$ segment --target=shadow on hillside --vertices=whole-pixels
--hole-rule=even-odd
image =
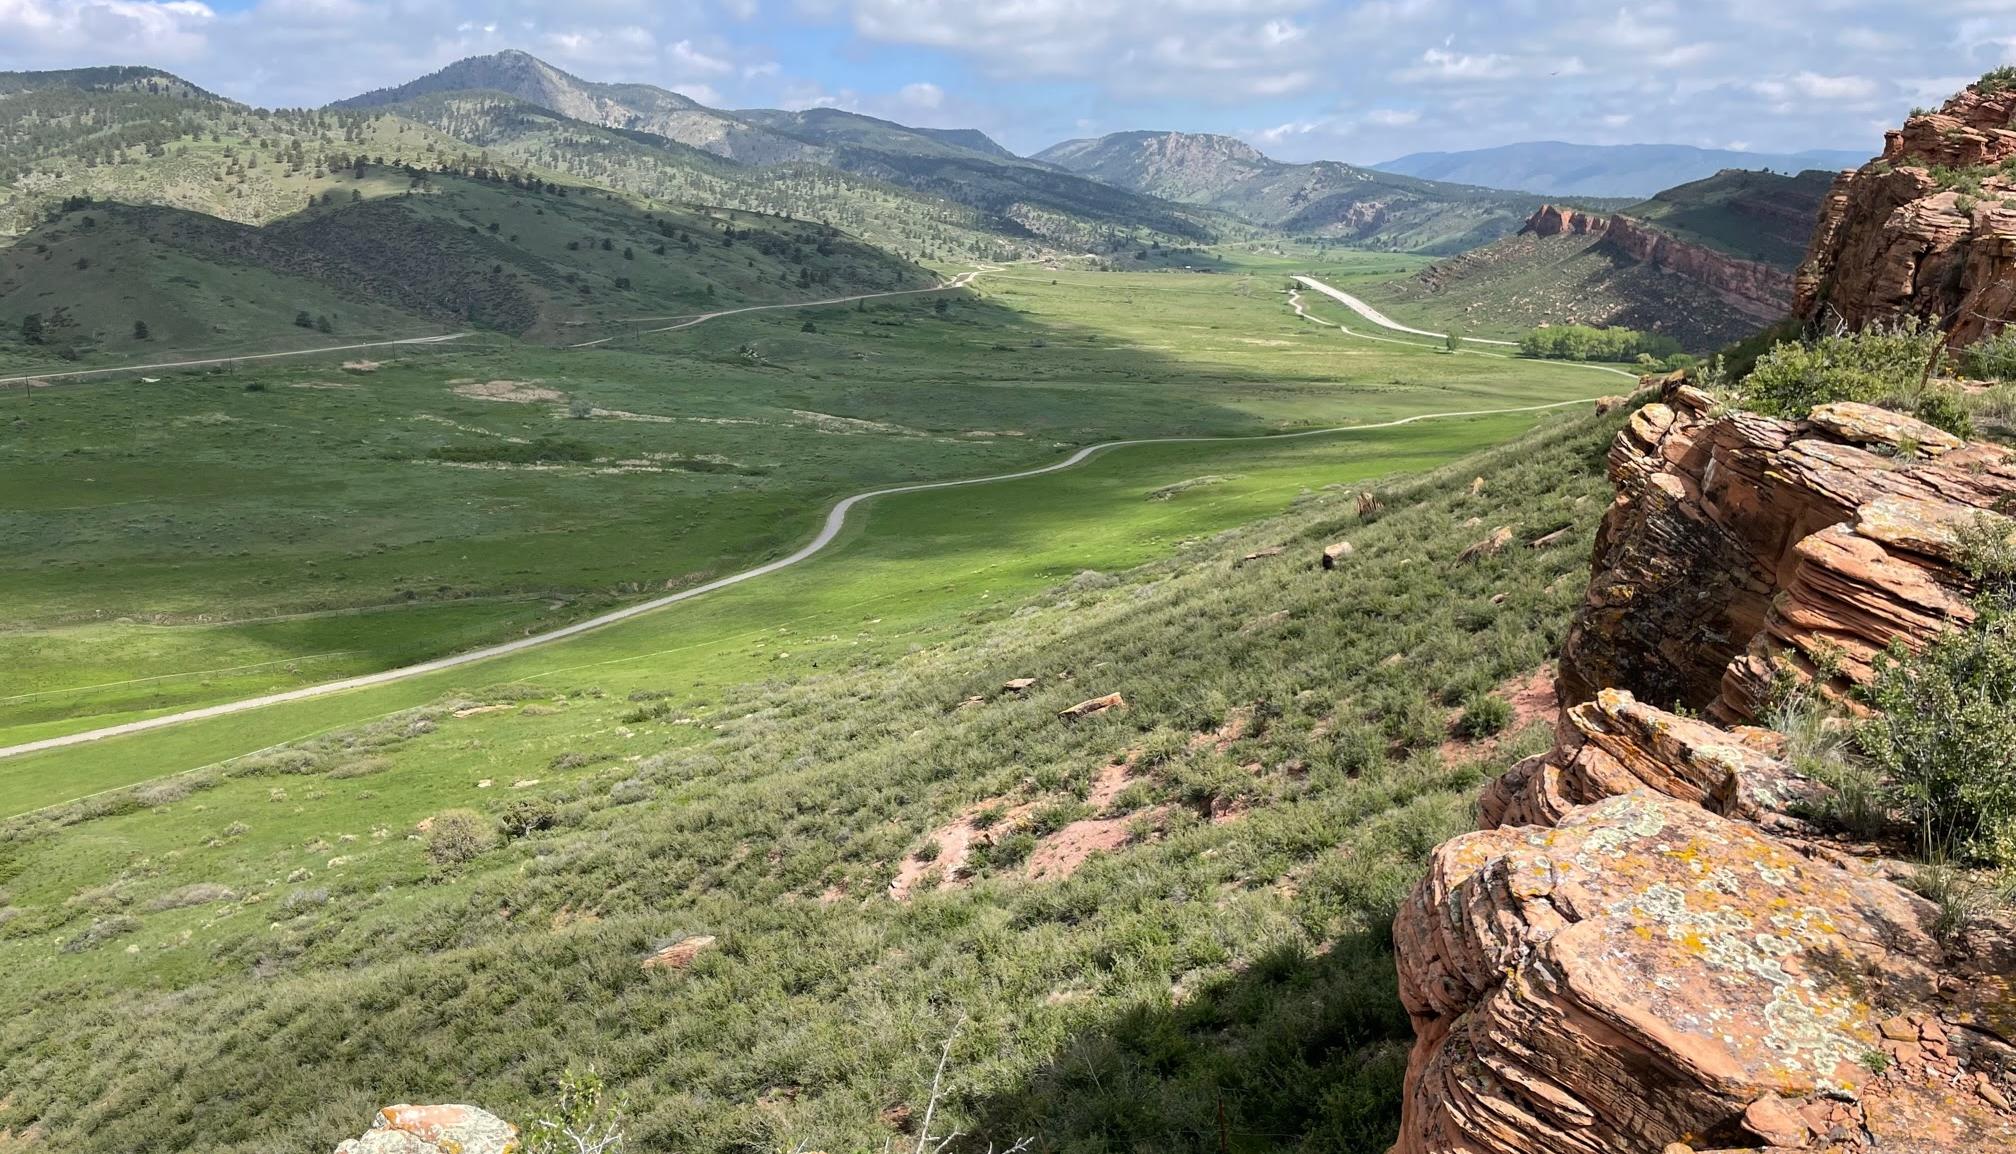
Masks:
[[[1398,1000],[1392,958],[1383,935],[1358,934],[1339,941],[1320,957],[1289,946],[1269,951],[1242,972],[1183,992],[1178,999],[1130,1009],[1069,1039],[1024,1083],[972,1105],[972,1137],[961,1141],[968,1151],[1003,1150],[1026,1136],[1042,1154],[1089,1154],[1107,1151],[1210,1152],[1295,1149],[1330,1152],[1384,1152],[1396,1134],[1411,1027]]]

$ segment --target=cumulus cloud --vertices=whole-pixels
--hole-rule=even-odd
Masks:
[[[1425,148],[1463,148],[1536,138],[1722,144],[1737,129],[1759,149],[1869,146],[1912,105],[1936,103],[1970,77],[2016,58],[2016,0],[1960,0],[1906,8],[1886,0],[1190,0],[510,0],[250,0],[88,0],[0,0],[0,68],[47,68],[118,62],[153,62],[232,97],[270,105],[312,104],[416,77],[466,55],[522,47],[592,79],[657,82],[713,104],[853,108],[897,119],[996,130],[1027,151],[1080,131],[1081,119],[1107,130],[1145,126],[1236,132],[1289,159],[1375,160]]]

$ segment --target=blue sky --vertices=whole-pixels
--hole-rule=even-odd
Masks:
[[[916,124],[981,128],[1020,152],[1062,139],[1142,127],[1233,133],[1284,159],[1382,160],[1408,152],[1551,139],[1596,143],[1667,142],[1768,151],[1878,148],[1882,132],[1916,105],[1932,105],[1987,68],[2016,60],[2016,0],[1933,0],[1911,5],[1860,0],[1695,0],[1689,3],[1584,3],[1579,0],[1339,0],[511,0],[0,0],[0,68],[46,68],[105,63],[153,63],[237,99],[265,105],[310,105],[411,78],[466,55],[519,47],[590,79],[651,81],[723,107],[834,105]]]

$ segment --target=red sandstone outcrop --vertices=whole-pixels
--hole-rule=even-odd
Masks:
[[[1949,329],[1955,346],[1969,343],[2016,316],[2016,208],[2002,198],[2016,192],[2016,179],[1994,168],[2016,154],[2016,89],[1986,94],[1971,86],[1935,112],[1912,116],[1901,129],[1887,133],[1884,155],[1857,171],[1841,174],[1825,203],[1819,227],[1797,279],[1797,314],[1810,320],[1858,329],[1872,322],[1910,316],[1929,319]],[[1966,178],[1964,189],[1950,174],[1956,173]]]
[[[1861,405],[1825,405],[1801,423],[1721,411],[1707,395],[1673,377],[1613,442],[1608,466],[1619,493],[1598,534],[1589,598],[1564,646],[1557,746],[1494,779],[1479,800],[1480,831],[1443,844],[1394,924],[1401,994],[1416,1027],[1397,1154],[1655,1154],[1672,1149],[1978,1152],[2016,1150],[2016,942],[2002,925],[1943,944],[1931,935],[1938,911],[1894,882],[1895,869],[1865,849],[1824,841],[1806,820],[1828,789],[1783,761],[1783,735],[1739,724],[1758,717],[1781,667],[1839,694],[1870,677],[1873,655],[1894,640],[1911,645],[1971,617],[1955,536],[2016,490],[2016,453],[1955,438],[1906,417]],[[1656,707],[1677,701],[1704,710],[1724,725]]]
[[[1721,410],[1713,399],[1676,378],[1665,381],[1661,399],[1638,410],[1611,446],[1608,468],[1618,493],[1597,535],[1589,592],[1564,644],[1560,680],[1565,704],[1590,701],[1602,687],[1623,688],[1650,702],[1699,709],[1722,721],[1751,722],[1762,716],[1774,673],[1781,665],[1810,677],[1825,667],[1837,694],[1871,678],[1871,660],[1895,639],[1912,646],[1951,624],[1971,620],[1955,563],[1958,531],[2016,495],[2016,453],[1989,443],[1966,444],[1913,418],[1852,402],[1821,407],[1802,423]]]
[[[1700,245],[1680,240],[1644,223],[1621,214],[1606,217],[1546,204],[1530,218],[1518,234],[1545,237],[1564,235],[1595,235],[1623,258],[1667,272],[1706,287],[1738,310],[1767,322],[1779,320],[1791,310],[1795,297],[1794,277],[1765,263],[1739,259]]]

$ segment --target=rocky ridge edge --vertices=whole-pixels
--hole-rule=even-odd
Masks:
[[[1867,661],[1893,637],[1912,645],[1969,616],[1952,531],[2016,488],[2007,450],[1960,442],[1898,415],[1857,405],[1829,406],[1798,423],[1727,411],[1676,377],[1619,432],[1608,458],[1618,493],[1596,541],[1591,589],[1561,658],[1564,707],[1555,748],[1492,781],[1479,803],[1480,830],[1441,845],[1393,926],[1402,996],[1416,1027],[1397,1154],[1816,1149],[1982,1151],[2016,1149],[2016,942],[1995,926],[1943,943],[1930,932],[1938,911],[1897,882],[1903,870],[1871,849],[1823,839],[1804,817],[1824,789],[1781,759],[1783,736],[1754,726],[1773,670],[1781,667],[1836,695],[1872,674]],[[1706,710],[1715,721],[1664,710],[1633,696],[1634,684],[1658,700]]]

